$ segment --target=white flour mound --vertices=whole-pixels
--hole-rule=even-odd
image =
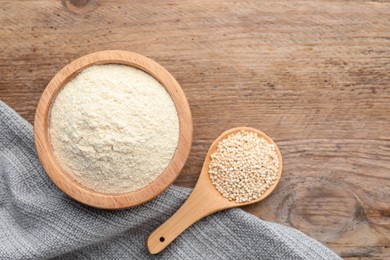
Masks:
[[[176,109],[170,96],[162,85],[154,78],[141,70],[126,65],[97,65],[85,69],[63,87],[57,96],[51,110],[50,117],[49,133],[54,153],[61,167],[79,183],[98,192],[109,194],[119,194],[134,191],[145,186],[157,178],[166,168],[174,154],[178,143],[179,133],[179,123]]]

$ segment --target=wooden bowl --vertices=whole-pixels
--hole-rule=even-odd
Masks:
[[[190,108],[186,98],[180,86],[170,73],[159,64],[148,58],[138,54],[125,51],[110,50],[90,54],[77,59],[72,62],[59,71],[49,83],[42,95],[39,101],[36,111],[34,125],[34,138],[38,156],[46,172],[53,182],[65,193],[74,199],[84,204],[98,208],[111,209],[121,209],[135,206],[146,202],[152,199],[161,193],[177,178],[189,155],[192,142],[192,120]],[[84,68],[98,64],[119,64],[128,65],[142,70],[154,77],[164,86],[174,102],[178,114],[179,124],[179,138],[177,147],[173,157],[166,168],[159,177],[143,188],[132,192],[121,194],[105,194],[97,192],[80,184],[76,181],[60,167],[53,151],[49,136],[49,122],[51,106],[56,96],[64,85],[77,75]]]

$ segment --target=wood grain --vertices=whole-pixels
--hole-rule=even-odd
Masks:
[[[199,220],[213,213],[226,209],[248,205],[260,202],[271,194],[278,184],[282,176],[282,168],[283,163],[280,151],[274,141],[260,130],[248,127],[238,127],[227,130],[215,139],[208,150],[202,169],[196,184],[193,190],[186,201],[173,215],[154,231],[150,234],[147,240],[147,245],[148,249],[151,254],[157,254],[163,250],[185,230]],[[263,138],[269,143],[274,144],[279,163],[276,181],[256,199],[248,202],[241,202],[231,201],[225,198],[215,187],[211,181],[208,170],[211,162],[211,156],[217,149],[218,144],[229,136],[242,130],[250,132],[255,132],[258,136]]]
[[[284,158],[283,178],[274,193],[268,199],[244,209],[262,218],[293,226],[318,239],[346,259],[390,259],[390,6],[388,1],[309,0],[295,1],[156,1],[89,1],[84,6],[76,1],[23,0],[1,0],[0,5],[0,99],[7,103],[32,123],[38,99],[48,82],[65,64],[85,54],[105,49],[123,49],[143,54],[157,61],[170,71],[183,88],[191,106],[194,126],[194,143],[188,162],[176,184],[192,188],[200,172],[207,150],[214,139],[226,129],[243,125],[252,126],[263,131],[276,141]]]
[[[126,51],[108,50],[93,53],[83,56],[73,61],[58,72],[51,80],[41,96],[36,111],[34,121],[34,140],[38,156],[40,161],[51,180],[65,193],[69,196],[80,202],[90,206],[106,209],[122,209],[136,206],[146,202],[154,198],[165,190],[177,178],[185,163],[191,150],[193,128],[190,108],[186,98],[178,82],[173,78],[171,74],[160,65],[154,61],[144,56]],[[142,70],[151,75],[161,83],[169,94],[178,112],[179,128],[179,136],[176,151],[168,165],[158,178],[141,189],[123,194],[104,194],[84,186],[76,181],[62,168],[57,160],[50,140],[49,127],[50,110],[57,94],[60,92],[64,85],[74,78],[79,72],[86,68],[98,64],[121,64],[131,66]]]

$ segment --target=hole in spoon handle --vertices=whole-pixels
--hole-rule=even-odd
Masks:
[[[201,189],[197,188],[197,186],[179,210],[164,223],[159,227],[148,237],[147,241],[147,245],[148,249],[151,254],[156,254],[160,252],[166,248],[172,241],[195,222],[212,213],[218,211],[218,203],[213,200],[213,196]]]

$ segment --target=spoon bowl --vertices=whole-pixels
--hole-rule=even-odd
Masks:
[[[198,180],[191,194],[179,210],[149,236],[147,240],[147,245],[148,249],[151,254],[156,254],[160,252],[164,249],[178,236],[190,226],[197,221],[211,214],[225,209],[243,206],[258,202],[269,196],[278,184],[281,177],[282,169],[282,156],[277,146],[272,139],[262,132],[254,128],[246,127],[239,127],[228,130],[223,133],[213,142],[208,151]],[[208,173],[209,165],[211,161],[211,156],[216,150],[219,142],[226,138],[230,135],[238,132],[242,130],[257,133],[259,137],[264,138],[267,142],[275,145],[275,150],[279,160],[278,177],[275,181],[259,198],[246,202],[241,202],[231,201],[221,195],[212,183]]]

